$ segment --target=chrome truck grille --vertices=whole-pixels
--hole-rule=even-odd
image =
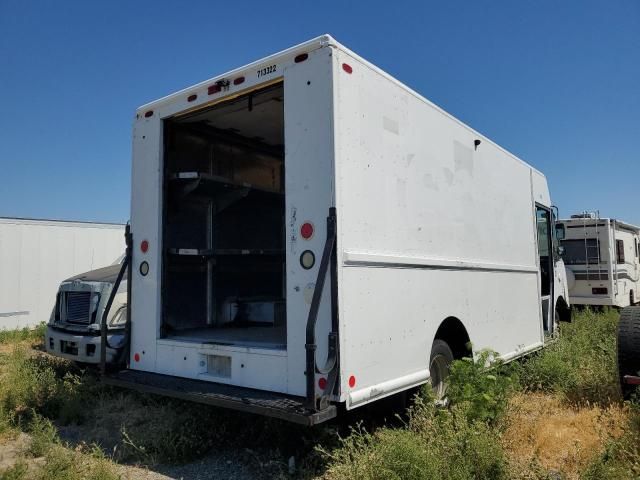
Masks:
[[[65,320],[70,323],[85,324],[91,323],[92,316],[91,307],[91,298],[92,292],[66,292],[65,297]]]

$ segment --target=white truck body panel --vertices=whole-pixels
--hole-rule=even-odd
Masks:
[[[0,329],[10,329],[34,326],[49,319],[60,283],[75,274],[113,263],[124,252],[124,225],[8,218],[0,218]]]
[[[544,345],[544,324],[553,325],[553,307],[544,320],[540,296],[540,260],[537,250],[536,203],[552,213],[545,176],[325,35],[141,107],[136,114],[133,144],[132,211],[133,252],[131,369],[217,382],[296,395],[305,395],[305,327],[326,234],[326,219],[330,207],[336,207],[340,388],[333,400],[346,402],[348,409],[428,381],[429,352],[437,330],[443,321],[454,316],[465,325],[475,351],[490,347],[509,360]],[[286,220],[286,290],[287,346],[280,350],[161,338],[161,291],[162,245],[163,122],[277,81],[284,81]],[[316,328],[318,365],[327,357],[327,335],[331,327],[331,299],[327,281],[323,294]],[[230,356],[231,374],[225,378],[210,375],[205,364],[210,355]],[[553,301],[566,294],[562,261],[558,259],[552,281]],[[298,260],[305,249],[314,251],[317,261],[315,267],[305,271]],[[212,97],[206,89],[220,80],[231,80],[228,89]],[[316,227],[310,240],[300,238],[300,225],[309,221]],[[146,277],[137,272],[143,260],[151,265]],[[149,250],[143,254],[138,246],[143,239],[149,241]],[[306,60],[295,63],[295,56],[308,53]],[[272,73],[260,76],[265,66],[273,66]],[[236,87],[233,78],[245,80]]]
[[[572,218],[558,221],[565,225],[565,239],[560,242],[565,248],[564,256],[570,279],[569,292],[571,304],[625,307],[638,302],[640,298],[640,227],[611,218]]]

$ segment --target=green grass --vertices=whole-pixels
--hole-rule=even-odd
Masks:
[[[521,381],[526,388],[563,394],[570,402],[578,404],[587,403],[595,403],[605,405],[613,401],[619,401],[620,397],[617,374],[616,351],[616,331],[619,314],[614,309],[598,313],[588,310],[575,313],[571,323],[561,325],[561,336],[556,342],[524,362],[521,374]]]
[[[455,480],[478,479],[501,479],[508,478],[507,462],[499,442],[498,432],[492,429],[483,421],[469,420],[475,415],[469,411],[475,407],[470,403],[456,405],[449,409],[437,409],[429,395],[417,397],[416,403],[410,411],[408,423],[402,428],[381,428],[370,434],[362,429],[355,429],[350,435],[343,439],[339,448],[331,452],[325,452],[329,461],[326,477],[332,479],[431,479]]]
[[[0,344],[5,344],[22,342],[26,341],[41,342],[43,341],[46,329],[46,324],[43,322],[34,328],[30,328],[26,327],[18,330],[0,330]]]
[[[19,461],[14,465],[4,470],[5,471],[0,471],[0,480],[21,480],[25,478],[27,474],[28,470],[28,465],[23,461]]]
[[[39,354],[33,355],[25,346],[17,345],[10,354],[3,358],[1,367],[4,372],[0,386],[0,408],[13,424],[18,424],[24,419],[29,419],[34,412],[52,419],[59,419],[64,423],[80,421],[85,408],[86,403],[94,384],[89,377],[81,377],[81,372],[68,362],[47,355]]]

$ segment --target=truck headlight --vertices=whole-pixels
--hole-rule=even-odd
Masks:
[[[127,309],[125,304],[124,306],[120,307],[116,312],[111,318],[109,322],[109,326],[114,327],[120,327],[125,325],[127,321]]]

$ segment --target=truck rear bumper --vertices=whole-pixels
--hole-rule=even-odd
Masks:
[[[616,306],[616,302],[609,296],[604,295],[602,296],[582,296],[570,295],[570,301],[571,305],[582,305],[605,306]]]
[[[123,370],[119,372],[103,376],[102,380],[105,384],[132,389],[143,392],[155,394],[251,413],[277,418],[309,426],[321,423],[335,417],[338,412],[334,404],[319,412],[309,410],[305,406],[305,398],[235,386],[133,370]]]
[[[49,327],[47,327],[45,337],[45,343],[46,351],[52,355],[64,358],[69,360],[91,364],[100,364],[100,336],[67,332]],[[120,350],[107,346],[106,363],[109,364],[115,363],[117,357]]]

